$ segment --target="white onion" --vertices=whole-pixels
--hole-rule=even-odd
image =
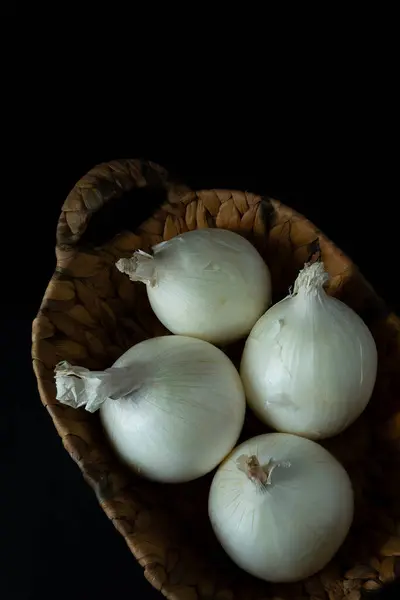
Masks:
[[[154,480],[170,483],[188,481],[206,474],[219,464],[235,445],[243,425],[245,409],[245,397],[239,374],[227,356],[219,349],[204,341],[181,336],[166,336],[147,340],[131,348],[117,360],[112,368],[102,372],[91,372],[81,367],[73,367],[67,363],[61,363],[56,369],[57,400],[74,407],[84,406],[93,413],[99,406],[104,428],[115,451],[124,462],[144,476]]]
[[[195,337],[217,344],[229,343],[247,335],[257,320],[270,304],[271,296],[270,273],[258,252],[246,239],[230,231],[221,229],[202,229],[188,232],[154,246],[152,256],[140,251],[135,253],[131,259],[121,259],[116,263],[119,270],[128,274],[131,280],[146,282],[149,300],[154,312],[167,329],[173,333]]]
[[[259,418],[277,430],[316,439],[332,436],[347,428],[364,410],[372,394],[377,370],[377,351],[372,335],[360,317],[344,303],[326,294],[322,286],[328,277],[321,262],[305,266],[295,282],[294,293],[272,307],[261,317],[252,330],[245,345],[241,365],[241,375],[249,405]]]
[[[324,567],[334,555],[344,540],[351,524],[353,515],[353,494],[349,477],[344,469],[333,456],[318,444],[304,438],[288,434],[275,433],[261,435],[245,442],[236,448],[218,469],[211,486],[209,498],[209,515],[216,536],[227,553],[237,565],[256,577],[275,582],[286,582],[300,580],[313,574]]]

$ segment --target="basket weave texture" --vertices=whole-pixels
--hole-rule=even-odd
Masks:
[[[192,191],[169,181],[167,172],[156,164],[135,160],[120,160],[97,166],[78,182],[65,201],[57,230],[57,267],[45,293],[38,315],[33,324],[33,364],[42,401],[52,419],[65,447],[97,495],[98,501],[144,569],[145,577],[168,598],[175,600],[264,600],[268,598],[301,599],[358,600],[363,590],[376,590],[400,573],[400,320],[385,307],[351,261],[309,221],[281,203],[246,192],[223,190]],[[144,285],[131,282],[113,266],[118,258],[131,256],[136,249],[150,250],[151,246],[186,231],[205,227],[219,227],[237,231],[251,240],[267,261],[271,271],[274,301],[284,296],[319,239],[322,259],[331,277],[328,290],[358,312],[370,327],[377,343],[379,358],[378,377],[373,397],[365,413],[344,433],[323,443],[345,466],[352,480],[356,499],[355,521],[347,540],[333,561],[320,573],[300,583],[276,585],[256,580],[240,570],[228,559],[214,538],[207,516],[207,496],[212,474],[185,485],[161,485],[137,478],[120,464],[106,445],[97,416],[59,404],[55,398],[54,367],[61,359],[92,369],[105,369],[132,345],[149,337],[167,333],[150,309]],[[169,200],[140,226],[136,232],[123,232],[101,246],[93,247],[79,243],[94,213],[129,190],[146,187],[165,189]],[[248,413],[241,440],[265,432],[266,428]],[[234,344],[229,354],[237,365],[243,344]]]

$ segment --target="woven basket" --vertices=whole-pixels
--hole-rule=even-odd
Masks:
[[[400,459],[400,321],[394,314],[390,314],[351,261],[310,222],[281,203],[238,191],[216,190],[196,192],[169,182],[166,172],[157,165],[134,160],[123,160],[97,166],[78,182],[64,203],[57,231],[57,267],[47,289],[38,315],[33,324],[33,364],[42,401],[52,418],[65,447],[95,492],[102,507],[143,567],[146,578],[167,597],[176,600],[260,600],[269,598],[358,599],[362,590],[374,590],[394,579],[400,568]],[[105,443],[97,416],[59,404],[55,399],[54,366],[62,359],[93,369],[104,369],[132,345],[146,338],[167,333],[151,311],[144,286],[132,283],[113,266],[118,257],[128,257],[137,249],[149,250],[152,245],[186,231],[205,227],[220,227],[238,231],[251,240],[268,262],[271,270],[275,301],[286,294],[297,273],[312,252],[318,239],[324,263],[331,276],[329,292],[340,298],[359,313],[372,330],[379,351],[379,370],[374,396],[362,417],[345,432],[323,444],[345,465],[353,482],[356,500],[355,521],[347,540],[333,561],[323,571],[301,583],[276,585],[256,580],[240,570],[226,556],[214,538],[207,517],[207,497],[212,474],[185,485],[160,485],[137,478],[120,465]],[[134,233],[126,231],[94,249],[82,237],[93,214],[108,203],[106,210],[112,209],[112,202],[125,191],[146,187],[166,190],[168,201]],[[264,432],[266,428],[248,413],[242,439]],[[237,364],[243,344],[235,344],[230,355]]]

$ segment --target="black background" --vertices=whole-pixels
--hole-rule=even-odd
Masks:
[[[3,253],[2,283],[1,382],[0,425],[2,529],[0,534],[2,555],[0,569],[4,598],[15,600],[64,599],[89,600],[101,597],[155,599],[162,598],[146,581],[124,542],[98,506],[94,494],[83,481],[78,469],[64,450],[49,417],[41,405],[30,363],[30,328],[47,282],[55,266],[54,245],[56,223],[63,200],[76,181],[95,164],[115,158],[146,158],[160,163],[195,189],[218,187],[244,189],[276,197],[304,214],[319,227],[358,264],[364,274],[390,305],[400,313],[400,297],[396,292],[399,275],[399,261],[395,217],[395,197],[380,188],[369,187],[367,170],[362,183],[355,179],[337,187],[334,174],[329,181],[320,181],[311,164],[303,170],[304,178],[293,179],[290,167],[283,164],[276,170],[265,148],[251,144],[233,146],[229,140],[210,138],[188,144],[186,139],[153,139],[132,135],[132,143],[121,145],[108,139],[92,138],[77,126],[43,136],[44,149],[39,151],[36,143],[42,132],[39,126],[35,131],[35,140],[29,139],[13,153],[11,171],[6,175],[12,189],[3,193],[2,209]],[[138,223],[148,215],[137,215]],[[300,188],[304,192],[282,191]]]

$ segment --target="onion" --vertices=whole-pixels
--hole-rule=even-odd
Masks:
[[[131,259],[120,259],[116,265],[119,270],[129,275],[131,281],[141,281],[146,284],[149,301],[156,315],[168,330],[174,333],[199,338],[217,344],[226,344],[247,335],[257,320],[270,304],[271,296],[270,274],[268,268],[255,248],[246,239],[230,231],[221,229],[202,229],[185,233],[153,247],[153,256],[140,251],[135,253]]]
[[[232,363],[221,350],[204,341],[181,336],[166,336],[146,340],[131,348],[116,361],[112,368],[105,371],[92,372],[81,367],[74,367],[64,362],[56,367],[57,400],[74,407],[83,406],[92,413],[99,408],[102,422],[111,444],[119,457],[132,468],[144,476],[154,480],[170,483],[188,481],[206,474],[219,464],[235,445],[243,425],[245,409],[245,397],[240,377]]]
[[[334,555],[346,537],[353,518],[353,492],[347,473],[334,457],[317,443],[298,436],[275,433],[261,435],[245,442],[236,448],[218,469],[211,486],[209,498],[209,514],[212,526],[219,541],[227,553],[237,565],[256,577],[275,582],[286,582],[299,580],[313,574],[324,567]]]
[[[316,439],[332,436],[347,428],[364,410],[371,396],[376,378],[377,364],[377,351],[372,335],[360,317],[346,305],[337,299],[327,295],[323,288],[328,276],[320,262],[305,266],[295,282],[294,293],[272,307],[261,317],[252,330],[246,343],[241,362],[241,375],[249,405],[260,419],[277,430]]]

